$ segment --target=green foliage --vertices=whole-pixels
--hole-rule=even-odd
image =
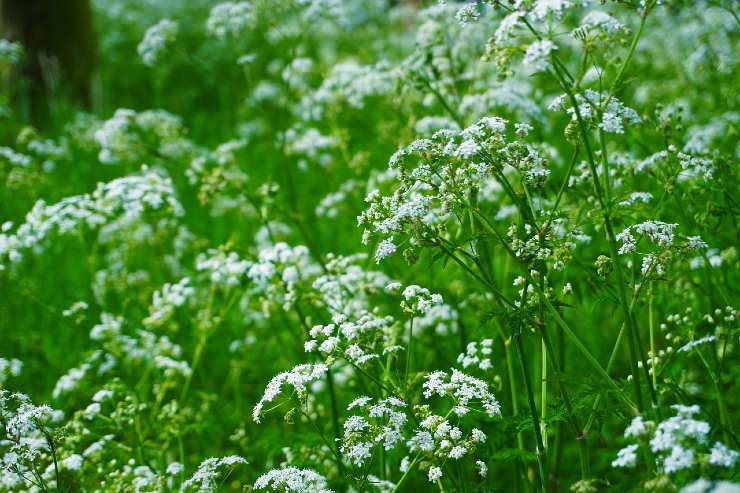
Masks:
[[[526,0],[428,3],[369,0],[134,1],[94,0],[99,52],[94,111],[86,113],[53,95],[50,127],[40,131],[21,117],[23,46],[0,39],[0,491],[128,492],[211,491],[381,492],[738,491],[738,310],[739,182],[738,43],[740,36],[737,1],[698,2]]]

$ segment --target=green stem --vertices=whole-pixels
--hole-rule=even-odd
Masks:
[[[332,414],[332,419],[335,439],[338,441],[341,435],[341,430],[338,417],[339,416],[336,393],[335,388],[335,384],[332,370],[328,367],[327,372],[327,382],[330,395]],[[339,464],[340,474],[343,470],[343,465],[341,461],[342,454],[340,449],[336,449],[340,459]]]
[[[413,315],[410,319],[408,339],[406,364],[404,378],[404,389],[407,394],[408,392],[408,381],[411,368],[411,362],[413,355],[413,339],[414,341],[413,333],[414,319]]]
[[[391,492],[392,493],[396,493],[407,477],[421,456],[421,452],[417,453],[417,454],[409,465],[407,469],[402,476]]]
[[[638,410],[642,413],[643,407],[642,394],[639,381],[639,374],[637,362],[637,355],[635,331],[631,318],[628,313],[624,288],[624,278],[617,252],[616,241],[610,216],[610,208],[603,193],[596,168],[595,160],[586,125],[582,118],[579,105],[570,87],[564,79],[557,66],[553,66],[554,72],[573,107],[577,122],[587,154],[589,166],[594,186],[595,193],[599,202],[603,215],[610,252],[614,262],[620,303],[629,334],[629,351]],[[604,174],[608,181],[608,168]]]
[[[524,378],[531,418],[532,417],[537,449],[536,452],[542,493],[546,493],[548,490],[547,459],[541,432],[539,418],[535,403],[532,385],[526,364],[526,359],[521,338],[521,326],[513,336],[515,341],[519,357],[521,368]]]
[[[542,423],[541,427],[543,438],[543,443],[546,447],[548,446],[547,425],[545,421],[547,416],[547,354],[544,341],[541,341],[541,413]]]
[[[513,416],[518,416],[519,412],[517,398],[519,394],[513,365],[513,360],[510,349],[511,339],[507,338],[500,324],[496,323],[496,327],[504,346],[505,359],[509,383],[512,406],[512,412]],[[517,445],[519,450],[523,453],[525,450],[523,436],[520,430],[517,430]],[[523,467],[523,464],[519,464]]]
[[[545,306],[553,315],[556,322],[561,327],[568,338],[572,340],[578,350],[592,367],[618,395],[628,406],[631,410],[635,410],[635,406],[629,398],[625,395],[623,391],[612,379],[588,350],[575,333],[562,318],[547,298],[544,292],[538,289],[540,296],[544,299]],[[496,233],[485,216],[477,210],[473,211],[482,219],[482,225],[491,232]],[[517,262],[521,261],[511,252],[512,258]],[[530,275],[526,272],[527,276]]]
[[[648,292],[648,315],[650,343],[650,354],[652,373],[652,379],[654,388],[657,388],[657,380],[656,357],[655,337],[654,330],[653,303],[654,298],[653,293],[653,284],[651,281]]]

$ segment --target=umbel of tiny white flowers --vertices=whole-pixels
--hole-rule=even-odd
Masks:
[[[294,467],[283,467],[278,469],[273,469],[262,475],[255,481],[254,488],[257,490],[269,489],[276,492],[334,493],[328,487],[327,479],[315,471],[308,469],[301,469]]]
[[[246,460],[239,456],[234,455],[218,458],[213,457],[205,460],[200,464],[194,474],[182,484],[183,491],[196,491],[199,493],[211,493],[217,490],[218,485],[219,469],[232,468],[240,464],[247,464]]]
[[[302,364],[296,366],[290,371],[281,373],[272,378],[266,388],[264,395],[253,409],[252,414],[253,419],[256,423],[260,423],[263,408],[265,404],[273,401],[282,392],[282,388],[285,384],[291,386],[295,395],[301,400],[305,399],[307,393],[306,386],[308,383],[319,379],[329,370],[325,364]]]
[[[638,456],[637,452],[643,442],[647,441],[660,469],[667,474],[674,474],[694,466],[700,455],[706,455],[708,464],[717,467],[733,468],[740,454],[719,442],[715,443],[707,455],[707,437],[711,429],[707,422],[694,419],[699,410],[698,406],[673,405],[676,415],[661,422],[656,426],[651,422],[645,422],[641,416],[635,417],[624,433],[625,438],[640,439],[641,443],[631,444],[619,451],[617,457],[612,462],[612,467],[627,468],[636,467]]]

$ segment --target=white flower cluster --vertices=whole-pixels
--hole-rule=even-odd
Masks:
[[[192,370],[187,362],[181,360],[182,354],[182,349],[179,345],[174,343],[166,336],[161,336],[147,330],[139,330],[131,335],[122,333],[123,318],[104,313],[101,316],[101,322],[93,327],[90,333],[90,338],[98,342],[105,351],[97,351],[82,365],[71,370],[58,381],[55,393],[59,394],[73,390],[99,360],[103,360],[98,367],[98,374],[104,374],[119,363],[136,366],[144,364],[148,364],[161,370],[161,374],[166,378],[186,377],[190,375]]]
[[[672,246],[674,239],[674,230],[679,224],[671,224],[659,221],[646,221],[627,228],[620,233],[616,235],[616,240],[622,243],[618,251],[619,255],[635,252],[637,241],[632,234],[632,232],[643,235],[656,245],[666,248]]]
[[[604,34],[609,35],[625,31],[626,26],[606,12],[595,10],[585,15],[581,20],[579,27],[572,32],[575,37],[586,38],[589,34],[594,35]]]
[[[206,28],[209,33],[217,37],[222,38],[229,36],[236,36],[240,34],[255,21],[254,10],[252,4],[246,1],[236,2],[229,1],[218,4],[211,9],[210,14],[206,22]]]
[[[346,61],[334,65],[329,74],[316,91],[306,95],[300,104],[300,111],[305,119],[317,120],[321,118],[327,106],[341,102],[346,102],[351,108],[363,109],[370,98],[379,97],[392,94],[398,83],[398,73],[387,62],[382,62],[372,65],[361,65],[353,61]]]
[[[23,362],[15,358],[11,359],[0,357],[0,385],[4,384],[8,378],[13,377],[20,375],[23,367]]]
[[[31,165],[32,161],[31,157],[27,155],[19,153],[12,149],[8,147],[0,147],[0,162],[3,162],[4,166],[7,162],[8,165],[23,168],[27,168]]]
[[[326,135],[321,133],[321,131],[313,127],[304,129],[296,127],[288,129],[285,133],[284,140],[288,143],[287,150],[290,154],[302,156],[297,165],[302,170],[307,172],[309,162],[314,162],[323,167],[328,167],[331,163],[333,158],[331,152],[338,144],[337,139],[332,135]]]
[[[469,343],[466,347],[466,352],[458,355],[457,361],[463,368],[467,368],[471,366],[476,366],[481,370],[485,371],[492,368],[492,364],[490,358],[492,351],[493,339],[482,339],[479,343],[474,341]]]
[[[423,395],[427,400],[433,396],[449,397],[453,399],[454,405],[452,412],[458,416],[464,416],[471,411],[470,404],[477,401],[483,406],[483,410],[489,417],[500,416],[501,412],[500,404],[489,389],[488,384],[484,381],[468,375],[456,369],[452,369],[452,375],[440,370],[429,373],[425,378],[423,385]]]
[[[139,112],[130,109],[120,108],[95,132],[95,139],[100,147],[98,158],[104,164],[134,163],[147,158],[162,156],[173,158],[178,158],[189,145],[183,137],[184,130],[180,119],[165,110],[150,110]]]
[[[469,23],[477,21],[480,17],[480,13],[477,2],[472,2],[463,6],[456,12],[455,17],[458,22],[463,26],[467,25]]]
[[[393,242],[393,236],[382,240],[378,245],[375,255],[375,260],[376,264],[380,263],[383,259],[395,253],[397,249],[396,245]]]
[[[36,254],[44,250],[46,240],[54,234],[66,234],[74,232],[83,225],[92,228],[99,227],[119,217],[125,217],[135,221],[142,219],[144,214],[150,211],[161,211],[169,215],[183,215],[183,209],[176,197],[173,184],[170,178],[161,172],[144,167],[141,174],[119,178],[107,183],[100,183],[92,194],[86,194],[67,197],[54,204],[48,205],[42,200],[37,201],[25,217],[25,222],[16,229],[14,233],[0,232],[0,264],[7,259],[13,263],[21,261],[23,250],[33,250]]]
[[[207,275],[210,282],[225,287],[232,287],[237,285],[243,280],[246,273],[250,266],[249,262],[240,258],[236,252],[227,252],[223,249],[210,249],[205,253],[199,254],[196,260],[196,270],[203,272]]]
[[[637,444],[631,444],[619,451],[617,457],[612,463],[612,467],[634,467],[637,462],[637,451],[642,444],[647,442],[661,470],[667,474],[672,474],[693,467],[700,454],[706,455],[708,464],[718,467],[733,468],[740,456],[738,452],[730,449],[720,442],[716,442],[707,454],[705,450],[710,427],[707,422],[694,419],[699,410],[698,406],[673,405],[677,415],[660,422],[657,427],[651,422],[645,422],[641,416],[634,418],[624,433],[625,438],[635,438],[641,441]]]
[[[529,45],[527,49],[522,63],[531,67],[533,72],[541,72],[548,69],[550,61],[550,54],[558,47],[551,41],[546,39],[544,40],[536,41]]]
[[[339,215],[339,205],[350,197],[351,195],[360,185],[358,181],[351,179],[341,184],[335,191],[324,196],[316,207],[315,212],[318,217],[333,219]]]
[[[101,315],[101,320],[99,324],[94,325],[90,332],[90,338],[95,341],[99,341],[112,338],[120,335],[124,319],[120,316],[115,316],[104,311]]]
[[[458,460],[472,454],[478,445],[484,443],[487,439],[485,433],[475,427],[468,434],[458,427],[453,425],[442,416],[431,414],[422,420],[414,435],[407,442],[408,450],[413,453],[417,452],[426,454],[432,460],[436,459],[443,463],[449,459]],[[431,466],[428,472],[429,481],[435,481],[441,477],[441,470],[436,466]]]
[[[715,164],[713,160],[701,157],[694,156],[681,152],[676,154],[683,171],[679,175],[679,181],[683,182],[700,177],[706,182],[711,181],[714,175],[715,169]]]
[[[362,239],[366,244],[374,234],[381,236],[385,241],[379,251],[378,260],[394,251],[393,235],[409,231],[412,235],[412,245],[431,240],[437,235],[440,224],[449,218],[451,212],[468,207],[470,198],[493,177],[500,177],[505,168],[512,168],[518,171],[527,183],[533,186],[541,185],[549,175],[544,159],[533,146],[517,140],[509,141],[506,135],[507,121],[497,117],[485,117],[459,132],[447,129],[437,131],[429,138],[419,139],[399,150],[390,158],[389,167],[399,173],[399,185],[391,195],[383,196],[379,190],[372,190],[365,199],[369,206],[358,218],[358,223],[366,228]]]
[[[626,106],[616,98],[587,88],[582,94],[576,94],[575,97],[581,118],[586,122],[597,122],[599,128],[608,133],[624,133],[624,123],[639,124],[641,120],[636,111]],[[572,123],[577,121],[577,112],[571,105],[566,95],[561,95],[548,105],[550,109],[563,108],[571,117]]]
[[[701,478],[682,488],[679,493],[740,493],[740,483],[721,480],[717,481],[713,481]]]
[[[87,373],[92,367],[89,363],[84,363],[77,367],[70,368],[67,372],[59,377],[52,392],[52,396],[57,399],[62,395],[76,389],[80,381],[85,377]]]
[[[189,277],[185,277],[175,284],[168,283],[164,284],[161,290],[155,291],[152,296],[152,301],[149,316],[142,321],[145,327],[151,328],[160,326],[168,321],[174,313],[176,308],[181,306],[186,303],[188,299],[194,295],[195,289],[191,286]]]
[[[331,255],[326,258],[326,272],[315,278],[311,287],[318,292],[331,314],[340,314],[356,318],[361,317],[372,308],[368,296],[381,292],[390,280],[387,275],[381,272],[365,270],[357,264],[367,258],[365,254],[349,256],[341,256]]]
[[[148,29],[145,34],[144,37],[137,47],[138,54],[142,59],[143,63],[148,66],[154,66],[160,56],[167,46],[175,41],[178,31],[178,23],[169,19],[163,19]]]
[[[309,334],[310,338],[304,345],[306,352],[313,352],[317,350],[326,358],[332,355],[343,357],[354,364],[362,366],[386,353],[387,348],[383,344],[390,336],[391,325],[395,322],[391,316],[382,317],[370,312],[365,312],[352,319],[342,314],[334,314],[333,323],[326,325],[317,325],[311,328]]]
[[[325,364],[301,364],[296,366],[291,370],[287,372],[282,372],[271,379],[266,388],[264,395],[253,409],[252,414],[253,419],[256,423],[260,423],[263,408],[265,404],[273,401],[277,396],[281,394],[283,385],[290,385],[293,389],[295,395],[301,401],[305,400],[307,394],[306,385],[311,382],[318,380],[329,370]]]
[[[435,304],[427,309],[423,314],[415,316],[414,323],[414,332],[422,332],[426,329],[432,329],[436,335],[444,335],[453,334],[458,332],[458,326],[459,312],[446,303]]]
[[[9,488],[9,491],[24,484],[24,477],[29,474],[37,474],[39,466],[47,455],[49,451],[49,443],[46,438],[55,422],[61,417],[61,413],[45,405],[35,406],[25,394],[13,393],[0,389],[0,432],[4,436],[0,443],[0,485]]]
[[[348,410],[359,409],[365,412],[363,416],[355,415],[348,417],[345,422],[341,448],[342,453],[356,466],[361,467],[371,456],[371,451],[374,446],[382,443],[384,450],[389,451],[395,448],[397,444],[403,441],[402,430],[408,419],[405,402],[395,397],[389,397],[373,403],[373,399],[369,397],[361,397],[349,403]]]
[[[275,492],[296,493],[334,493],[328,487],[326,478],[312,470],[308,469],[301,469],[294,467],[284,467],[277,469],[273,469],[262,475],[255,481],[254,488],[258,490],[268,489]]]
[[[443,305],[443,299],[441,295],[436,293],[432,293],[426,288],[416,285],[407,285],[401,293],[403,300],[400,306],[410,314],[423,316],[427,314],[436,307]]]
[[[575,3],[571,0],[536,0],[531,10],[531,14],[534,19],[541,20],[549,16],[556,18],[560,18],[567,9],[571,8]]]
[[[247,272],[247,276],[253,284],[254,289],[269,300],[278,304],[286,310],[290,309],[297,298],[297,287],[299,283],[316,275],[321,271],[321,267],[312,260],[308,248],[302,245],[293,247],[283,242],[279,242],[271,246],[261,249],[256,262],[251,263]]]
[[[628,198],[619,202],[619,206],[631,206],[638,203],[648,204],[653,198],[651,193],[647,192],[631,192]]]
[[[265,288],[275,275],[279,274],[282,281],[288,285],[295,284],[301,277],[301,268],[306,268],[311,269],[310,257],[308,249],[302,245],[291,247],[285,243],[281,242],[271,246],[260,250],[257,261],[251,265],[248,271],[248,277],[257,284]]]
[[[218,458],[212,457],[205,460],[200,464],[194,474],[182,484],[183,491],[194,491],[198,493],[209,493],[217,491],[218,487],[217,480],[219,476],[219,469],[228,468],[232,468],[240,464],[247,464],[246,460],[239,456],[234,455]]]
[[[5,64],[13,64],[19,62],[23,54],[23,49],[20,43],[16,42],[12,42],[6,39],[0,39],[0,63]]]

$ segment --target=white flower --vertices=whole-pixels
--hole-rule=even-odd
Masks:
[[[632,444],[624,448],[619,451],[616,459],[612,461],[611,465],[614,467],[631,468],[635,466],[637,458],[636,451],[639,446],[636,444]]]
[[[208,32],[217,37],[222,38],[228,35],[238,35],[249,25],[254,21],[254,16],[252,4],[245,1],[239,2],[224,2],[213,7],[206,22],[206,28]]]
[[[673,473],[683,469],[690,468],[694,462],[694,450],[690,448],[685,448],[679,445],[676,445],[671,448],[670,454],[664,458],[663,464],[663,468],[666,473]]]
[[[75,471],[79,470],[81,468],[83,461],[83,457],[78,454],[73,454],[62,460],[61,463],[62,467],[68,470]]]
[[[636,416],[625,430],[624,433],[624,437],[638,437],[642,436],[647,433],[647,427],[642,417],[643,416]]]
[[[463,446],[458,445],[458,446],[453,447],[450,451],[448,455],[449,458],[456,459],[462,458],[466,453],[467,449]]]
[[[456,154],[466,159],[469,159],[474,156],[480,151],[480,147],[475,141],[471,139],[467,139],[460,144],[456,150]]]
[[[557,46],[549,40],[545,40],[547,39],[534,42],[528,47],[522,64],[531,66],[534,72],[539,72],[544,71],[548,68],[550,60],[549,60],[551,52],[557,49]]]
[[[428,478],[430,482],[435,482],[442,478],[442,471],[439,467],[435,466],[433,466],[429,468],[428,474]]]
[[[716,341],[716,336],[712,335],[709,335],[689,342],[684,345],[677,350],[679,352],[688,352],[697,347],[706,344]]]
[[[423,396],[428,399],[435,395],[454,397],[456,404],[454,411],[459,416],[467,414],[469,410],[468,405],[474,401],[480,402],[484,410],[489,417],[500,416],[500,406],[496,398],[490,391],[486,382],[465,374],[454,368],[450,377],[445,371],[437,371],[427,374],[423,387]]]
[[[385,289],[387,292],[392,293],[400,291],[402,284],[399,282],[394,281],[386,285]]]
[[[219,475],[218,471],[220,468],[233,467],[239,464],[247,464],[246,460],[239,456],[228,456],[220,458],[211,457],[205,460],[201,463],[195,473],[187,480],[183,484],[183,489],[196,488],[198,493],[208,493],[215,492],[218,487],[217,479]]]
[[[167,45],[173,43],[178,33],[178,23],[168,19],[163,19],[147,30],[143,39],[138,45],[137,50],[144,64],[150,66],[154,66]]]
[[[21,372],[23,367],[23,363],[17,359],[8,359],[0,357],[0,385],[4,383],[8,377],[14,377],[19,376]]]
[[[261,414],[264,404],[271,402],[281,393],[283,385],[290,385],[299,398],[305,398],[306,390],[306,385],[310,382],[320,379],[327,370],[327,366],[323,364],[302,364],[296,366],[290,371],[281,373],[272,378],[266,388],[264,395],[253,409],[252,415],[255,422],[260,423]]]
[[[382,240],[378,246],[375,256],[375,262],[380,264],[380,261],[396,252],[396,246],[393,242],[393,238],[392,236],[387,239]]]
[[[715,443],[711,450],[710,454],[709,463],[716,466],[731,468],[734,466],[740,456],[739,452],[728,448],[723,444],[719,442],[715,442]]]
[[[630,206],[636,203],[640,202],[645,204],[649,203],[652,198],[652,194],[648,192],[632,192],[628,198],[624,200],[619,202],[619,206]]]
[[[472,2],[463,6],[456,12],[455,16],[456,20],[461,24],[459,25],[465,26],[469,23],[477,21],[480,16],[480,13],[476,2]]]
[[[273,469],[262,475],[255,481],[254,488],[260,490],[269,488],[277,491],[281,491],[299,493],[334,493],[328,488],[326,479],[322,476],[314,471],[309,469],[301,469],[294,467],[284,467],[277,469]]]
[[[532,16],[536,19],[540,20],[549,15],[553,15],[554,17],[559,18],[563,15],[563,11],[572,6],[571,0],[537,0],[532,10]]]

